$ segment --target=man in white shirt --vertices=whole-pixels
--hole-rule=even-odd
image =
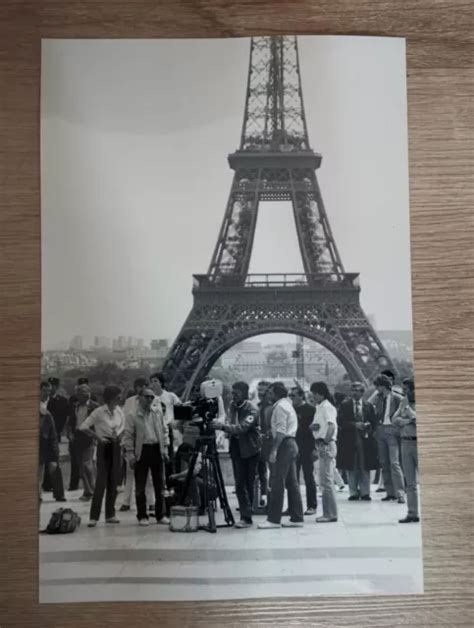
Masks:
[[[146,483],[149,472],[151,473],[155,494],[155,516],[158,524],[169,524],[169,520],[166,516],[164,497],[164,464],[167,460],[168,434],[161,409],[153,404],[155,397],[154,391],[146,387],[139,396],[138,410],[127,413],[123,444],[126,458],[135,475],[137,516],[140,525],[148,525],[147,502],[145,492]]]
[[[298,454],[298,447],[295,439],[298,426],[298,420],[287,390],[283,383],[276,382],[269,388],[269,397],[274,404],[271,420],[271,429],[273,438],[269,461],[273,465],[271,490],[268,501],[267,520],[259,525],[258,529],[268,529],[284,527],[302,527],[304,522],[302,500],[297,476],[296,465]],[[291,519],[281,524],[285,485],[288,492],[288,513]]]
[[[316,443],[319,459],[320,482],[322,490],[322,496],[323,516],[316,518],[318,523],[336,522],[338,518],[338,513],[335,490],[335,461],[337,453],[336,439],[337,435],[337,410],[330,400],[331,396],[327,385],[323,382],[314,382],[310,389],[316,404],[316,413],[311,428]]]
[[[375,404],[376,415],[378,424],[376,435],[380,462],[384,480],[384,484],[387,495],[381,501],[397,501],[405,504],[404,489],[405,485],[400,463],[400,428],[391,421],[397,411],[403,397],[392,389],[391,380],[385,375],[380,375],[374,381],[378,394]]]
[[[121,394],[120,388],[113,386],[104,387],[103,396],[104,404],[93,411],[83,422],[78,429],[97,442],[97,476],[91,505],[89,527],[95,527],[99,519],[104,493],[106,493],[105,506],[106,523],[120,523],[115,514],[115,503],[117,492],[117,485],[121,462],[120,439],[124,429],[124,417],[123,412],[119,405]]]

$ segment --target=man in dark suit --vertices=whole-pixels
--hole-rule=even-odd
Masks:
[[[404,487],[405,489],[404,479],[400,464],[400,429],[392,421],[403,397],[392,389],[392,381],[385,375],[380,375],[373,381],[378,393],[375,402],[375,410],[378,425],[376,435],[379,459],[383,476],[385,489],[388,494],[381,501],[397,501],[405,504]]]
[[[338,412],[337,467],[347,471],[350,495],[348,501],[371,501],[370,492],[370,471],[379,468],[377,450],[377,443],[374,435],[377,428],[377,421],[374,408],[371,404],[362,400],[365,390],[363,384],[355,381],[352,385],[352,398],[343,401]]]

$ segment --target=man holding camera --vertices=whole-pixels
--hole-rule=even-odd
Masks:
[[[237,498],[238,498],[241,520],[235,524],[235,528],[247,528],[252,526],[252,508],[255,476],[260,454],[261,444],[258,415],[258,411],[249,400],[249,385],[244,382],[236,382],[232,387],[232,401],[228,411],[229,424],[217,420],[212,423],[212,428],[222,430],[230,436],[230,445],[229,449],[233,464],[235,477]]]

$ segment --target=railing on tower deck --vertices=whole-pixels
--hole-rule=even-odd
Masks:
[[[285,273],[280,274],[276,273],[268,273],[266,274],[249,274],[245,276],[233,274],[209,275],[193,275],[193,289],[210,288],[283,288],[292,287],[296,288],[349,289],[359,289],[359,273],[346,273],[342,274],[330,273],[309,274]]]

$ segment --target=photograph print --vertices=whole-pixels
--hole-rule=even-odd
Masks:
[[[42,262],[42,355],[39,408],[38,473],[39,593],[41,602],[166,601],[424,593],[412,330],[405,41],[399,38],[262,36],[249,39],[151,40],[42,40],[41,114]]]

